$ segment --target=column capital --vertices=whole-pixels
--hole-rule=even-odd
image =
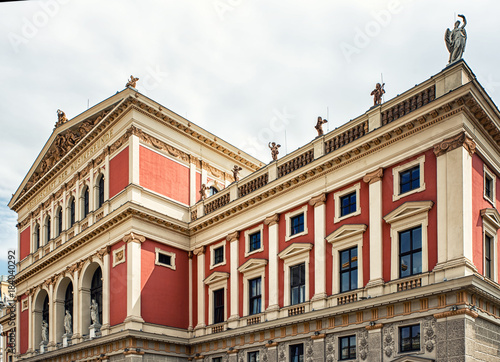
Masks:
[[[278,223],[279,219],[279,214],[275,214],[271,216],[265,218],[264,223],[266,225],[271,226]]]
[[[437,158],[438,157],[450,151],[462,146],[466,149],[471,157],[475,153],[476,149],[476,143],[463,131],[455,136],[446,139],[439,143],[434,146],[434,152]]]
[[[325,195],[324,193],[317,196],[311,198],[309,202],[309,205],[315,207],[323,205],[326,201],[326,193]]]
[[[110,252],[110,246],[106,246],[96,251],[96,255],[99,260],[103,261],[104,256],[109,254]]]
[[[126,243],[130,242],[143,243],[146,239],[145,237],[131,232],[123,237],[122,241]]]
[[[205,246],[200,246],[202,247],[199,247],[193,250],[193,254],[197,256],[199,256],[205,253]]]
[[[228,242],[232,242],[238,240],[239,236],[239,231],[236,231],[232,233],[227,235],[226,238],[226,239]]]
[[[366,183],[371,184],[382,180],[383,176],[383,168],[380,168],[372,172],[368,173],[363,177],[363,181]]]

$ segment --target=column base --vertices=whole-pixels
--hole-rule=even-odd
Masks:
[[[193,333],[195,337],[203,336],[205,335],[205,331],[206,325],[202,323],[199,323],[194,329],[194,333]]]
[[[366,286],[367,292],[371,297],[383,295],[384,293],[384,286],[385,282],[382,278],[378,278],[376,279],[372,279],[368,282]]]
[[[312,304],[311,306],[313,310],[318,310],[326,308],[328,306],[327,299],[327,294],[325,293],[321,293],[319,294],[315,294],[312,298],[311,300]]]
[[[144,321],[142,317],[138,316],[127,316],[124,321],[125,326],[125,330],[126,329],[140,330],[143,329],[143,325]]]
[[[279,315],[279,309],[280,309],[279,305],[275,304],[277,305],[270,305],[266,310],[266,318],[268,321],[278,319]]]
[[[238,328],[239,326],[239,322],[240,318],[239,315],[233,315],[229,317],[227,321],[227,327],[230,328]]]
[[[446,262],[442,262],[437,264],[433,270],[435,274],[435,282],[441,282],[453,279],[471,275],[478,273],[478,271],[474,264],[467,258],[461,257]]]

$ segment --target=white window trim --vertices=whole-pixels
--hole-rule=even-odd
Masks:
[[[346,219],[350,217],[359,215],[361,214],[360,199],[360,183],[358,183],[347,189],[334,193],[334,203],[335,207],[334,218],[334,223],[337,223],[342,220]],[[352,192],[356,192],[356,211],[347,215],[341,216],[341,205],[340,200],[342,197],[352,193]]]
[[[422,322],[414,322],[412,323],[408,322],[401,325],[394,326],[397,328],[396,349],[396,355],[403,355],[401,356],[408,355],[414,353],[421,353],[425,347],[424,347],[422,338],[423,334]],[[420,349],[418,352],[417,350],[411,351],[404,351],[404,352],[400,350],[401,342],[401,336],[400,329],[406,327],[413,326],[415,325],[419,325],[420,331]]]
[[[421,192],[425,190],[426,188],[424,173],[425,155],[423,155],[415,160],[414,160],[399,166],[394,167],[392,171],[393,179],[393,201],[396,201],[406,196]],[[416,189],[407,192],[403,194],[399,194],[400,185],[399,185],[400,173],[414,167],[414,166],[419,165],[420,169],[420,187]]]
[[[496,207],[495,203],[496,197],[496,175],[487,168],[486,165],[483,165],[483,195],[484,199],[488,201],[494,207]],[[492,180],[492,196],[491,198],[487,197],[486,192],[486,178],[487,174]]]
[[[290,285],[290,268],[296,265],[303,263],[305,264],[305,302],[309,301],[309,273],[310,251],[313,247],[313,244],[305,243],[294,243],[278,254],[279,258],[283,260],[284,264],[284,306],[290,306],[290,294],[291,290]]]
[[[208,285],[209,303],[209,325],[214,324],[214,300],[213,293],[218,290],[224,288],[224,322],[226,322],[228,318],[227,313],[228,313],[227,292],[227,281],[229,277],[228,273],[219,272],[215,272],[205,279],[204,284]]]
[[[481,213],[483,224],[482,240],[483,248],[482,259],[483,257],[483,276],[485,276],[484,270],[485,250],[485,236],[487,235],[491,237],[492,241],[491,249],[492,271],[492,277],[488,278],[498,283],[498,254],[497,245],[498,239],[497,234],[500,227],[500,216],[496,209],[482,209]]]
[[[226,265],[226,241],[225,239],[219,243],[211,245],[210,248],[210,270],[214,269],[214,268],[219,266]],[[219,248],[219,247],[223,246],[224,247],[223,254],[223,260],[221,263],[215,264],[215,249]]]
[[[267,260],[263,259],[250,259],[237,269],[238,271],[243,274],[243,316],[249,316],[249,281],[256,278],[261,278],[261,311],[259,314],[265,311],[266,292],[265,283],[265,268],[267,264]]]
[[[308,234],[307,221],[307,215],[308,205],[306,204],[301,208],[292,212],[287,213],[285,214],[286,226],[286,230],[285,241],[288,241],[294,238]],[[293,235],[291,235],[291,218],[301,214],[302,212],[304,215],[304,231]]]
[[[363,224],[350,224],[342,226],[326,237],[326,240],[332,244],[333,267],[332,288],[332,294],[340,294],[340,251],[346,250],[356,246],[358,249],[358,279],[357,288],[363,288],[364,284],[363,275],[363,235],[367,228],[367,226]],[[374,260],[373,262],[378,262]]]
[[[122,263],[125,263],[126,259],[126,256],[125,245],[123,245],[119,248],[114,250],[112,254],[112,267],[114,267]],[[117,255],[121,250],[123,253],[123,257],[121,260],[117,260]]]
[[[391,225],[391,280],[400,279],[399,272],[399,233],[406,230],[421,226],[422,248],[422,273],[428,272],[428,212],[432,207],[434,203],[431,201],[419,201],[417,202],[407,202],[403,204],[384,217],[384,220]]]
[[[175,253],[166,251],[159,248],[155,248],[155,265],[157,265],[169,268],[173,270],[176,270],[176,265],[175,261],[176,259],[176,255]],[[171,260],[171,264],[170,265],[162,263],[159,260],[159,254],[164,254],[162,255],[170,256]]]
[[[264,250],[263,235],[263,224],[260,225],[250,230],[246,230],[244,234],[245,242],[245,252],[244,256],[247,257],[255,253],[261,252]],[[260,233],[260,237],[261,243],[260,248],[252,251],[250,251],[250,236],[256,233],[258,232]]]

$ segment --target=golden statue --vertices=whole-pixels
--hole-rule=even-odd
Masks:
[[[136,83],[139,79],[140,78],[136,78],[132,75],[131,74],[130,79],[126,84],[126,87],[130,87],[129,86],[134,88],[136,87]]]

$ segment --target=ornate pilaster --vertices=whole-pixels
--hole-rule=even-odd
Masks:
[[[204,335],[204,328],[206,327],[205,320],[205,289],[204,285],[205,271],[205,246],[201,246],[193,250],[193,254],[197,257],[197,295],[198,299],[197,304],[197,316],[198,322],[195,328],[195,335],[198,336]]]
[[[147,239],[143,236],[131,232],[123,237],[123,242],[127,244],[126,248],[127,256],[127,316],[125,319],[125,323],[130,325],[133,329],[142,329],[142,324],[144,321],[141,315],[141,272],[137,272],[141,270],[141,244]]]
[[[230,243],[230,286],[231,290],[230,309],[230,316],[228,320],[228,327],[233,328],[237,328],[239,319],[239,275],[238,271],[239,261],[239,233],[240,232],[236,231],[226,236],[226,240]]]
[[[438,144],[434,146],[434,152],[437,158],[438,157],[457,148],[462,147],[468,152],[471,157],[475,153],[476,147],[476,143],[463,131],[457,135],[444,140]]]
[[[279,235],[279,214],[275,214],[264,219],[264,224],[269,226],[269,243],[268,241],[269,248],[269,305],[267,309],[267,318],[270,320],[278,318],[279,305],[278,300],[279,293],[278,272]]]
[[[315,293],[312,298],[313,308],[316,310],[325,308],[327,305],[326,280],[326,276],[325,272],[326,268],[326,261],[325,257],[326,253],[326,243],[325,239],[326,233],[326,196],[324,193],[310,199],[309,204],[314,207],[314,245],[315,267]]]

